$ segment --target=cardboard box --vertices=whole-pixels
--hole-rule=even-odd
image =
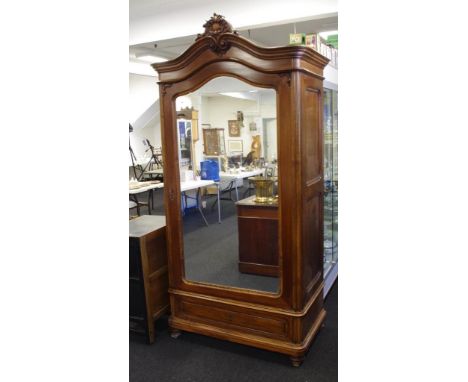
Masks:
[[[307,34],[305,40],[305,44],[315,50],[318,50],[318,38],[317,34],[313,33],[311,34]]]
[[[296,33],[294,34],[290,34],[289,37],[289,44],[292,45],[301,45],[305,43],[305,34],[303,33]]]

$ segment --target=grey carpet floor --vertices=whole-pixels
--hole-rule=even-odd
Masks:
[[[325,324],[314,341],[301,368],[292,368],[287,356],[200,335],[185,332],[176,340],[169,336],[166,315],[156,322],[156,343],[148,346],[140,336],[130,335],[130,382],[171,381],[209,382],[214,381],[237,381],[306,382],[337,381],[338,376],[337,363],[337,318],[338,282],[336,282],[326,299],[325,306],[327,313]],[[276,278],[240,274],[237,270],[237,224],[234,203],[227,201],[222,201],[222,224],[217,224],[217,211],[207,208],[206,217],[210,224],[207,228],[197,211],[188,212],[184,218],[184,231],[186,259],[186,271],[189,279],[271,291],[276,290],[278,282]],[[161,189],[155,195],[155,209],[152,214],[164,214]],[[209,208],[213,201],[208,201]]]
[[[222,222],[218,224],[218,216],[216,206],[212,211],[211,206],[214,201],[210,201],[204,213],[210,225],[205,225],[199,212],[195,210],[187,213],[184,217],[184,254],[186,278],[190,280],[224,285],[270,292],[277,292],[279,288],[279,278],[271,277],[240,273],[238,269],[239,254],[238,237],[238,224],[235,204],[231,201],[221,201],[222,207]]]
[[[130,382],[164,382],[168,381],[179,382],[222,382],[254,382],[258,381],[279,382],[333,382],[338,380],[338,316],[338,282],[336,282],[325,300],[325,307],[327,314],[325,325],[320,331],[314,341],[301,367],[293,369],[287,356],[196,334],[184,332],[178,339],[171,338],[168,332],[167,317],[163,317],[156,322],[156,342],[152,345],[147,345],[142,338],[132,335],[130,339]]]
[[[206,226],[199,212],[195,209],[187,210],[183,218],[184,226],[184,254],[186,278],[190,280],[224,285],[270,292],[277,292],[279,288],[279,278],[247,274],[243,274],[238,271],[238,240],[236,206],[233,201],[221,200],[221,211],[222,223],[218,224],[218,214],[216,206],[212,208],[215,198],[209,198],[207,202],[207,208],[203,209],[204,213],[209,225]],[[163,189],[157,189],[154,195],[154,207],[153,214],[164,214],[163,199]],[[141,201],[147,201],[147,193],[137,195]],[[147,209],[143,206],[141,214],[147,214]]]

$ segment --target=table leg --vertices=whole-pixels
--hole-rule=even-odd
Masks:
[[[140,205],[139,203],[136,195],[132,195],[132,198],[136,204],[137,214],[139,217],[140,215]]]
[[[207,226],[209,225],[203,213],[201,206],[201,201],[200,188],[198,188],[197,193],[197,201],[198,209],[204,221]]]
[[[218,207],[218,222],[221,223],[221,212],[220,195],[220,188],[219,190],[220,185],[221,184],[217,183],[217,191]]]
[[[148,191],[148,214],[151,215],[152,205],[151,201],[152,199],[152,192],[153,190],[151,189],[149,190]]]
[[[238,188],[237,184],[237,180],[238,179],[234,180],[236,195],[236,201],[239,201]]]

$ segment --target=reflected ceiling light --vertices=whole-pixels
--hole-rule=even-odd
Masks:
[[[256,101],[256,103],[259,99],[259,94],[256,90],[255,93],[257,94],[253,94],[249,91],[244,91],[246,92],[221,92],[218,94],[225,96],[252,101]]]
[[[247,98],[246,94],[239,92],[223,92],[218,94],[226,96],[228,96],[236,98],[244,99],[248,99],[248,96]]]

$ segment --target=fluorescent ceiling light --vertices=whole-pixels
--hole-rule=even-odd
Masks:
[[[151,64],[154,63],[158,63],[168,61],[166,58],[161,57],[153,55],[147,54],[143,54],[145,55],[138,56],[136,57],[137,59]]]
[[[218,94],[222,95],[236,98],[245,99],[249,99],[246,94],[239,92],[223,92]]]
[[[334,31],[320,32],[319,33],[320,36],[326,39],[330,36],[333,35],[337,35],[339,31],[335,30]]]
[[[218,94],[225,96],[241,99],[252,101],[258,101],[259,97],[259,95],[257,94],[253,94],[249,92],[245,91],[247,92],[221,92]]]

